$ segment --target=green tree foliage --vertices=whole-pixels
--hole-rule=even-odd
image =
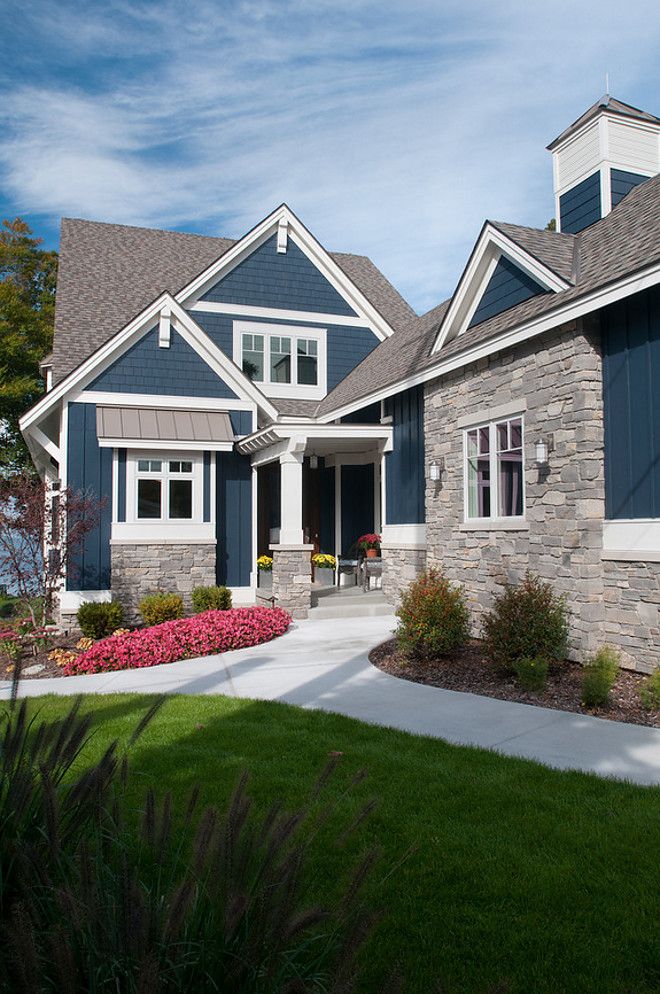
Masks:
[[[0,229],[0,473],[7,475],[29,465],[29,457],[18,428],[18,419],[43,393],[44,386],[38,363],[52,350],[57,264],[57,253],[40,248],[42,239],[35,237],[25,221],[17,217],[14,221],[4,220]]]

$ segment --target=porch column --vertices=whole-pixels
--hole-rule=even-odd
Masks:
[[[290,446],[280,457],[281,481],[281,505],[280,538],[278,543],[270,547],[273,557],[273,581],[272,594],[276,606],[286,609],[296,618],[306,618],[311,604],[311,554],[314,546],[304,543],[304,537],[302,520],[304,439],[292,439]]]

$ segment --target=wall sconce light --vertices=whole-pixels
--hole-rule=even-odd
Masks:
[[[549,442],[541,438],[537,440],[535,447],[535,459],[537,466],[542,467],[548,464],[549,447],[550,448]]]
[[[444,459],[433,460],[428,466],[428,479],[432,482],[436,483],[440,481],[442,473],[444,469]]]
[[[309,459],[309,463],[310,469],[314,469],[314,470],[318,468],[318,456],[314,455],[310,455]]]

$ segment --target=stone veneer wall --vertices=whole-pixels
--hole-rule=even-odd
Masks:
[[[604,583],[604,641],[621,649],[623,666],[649,672],[660,665],[660,563],[612,561],[603,561]]]
[[[271,547],[273,561],[272,574],[272,595],[275,605],[289,611],[294,618],[303,619],[307,617],[311,604],[311,560],[312,546]]]
[[[127,622],[139,621],[138,604],[145,595],[159,591],[174,592],[181,594],[187,609],[191,608],[191,592],[194,587],[212,585],[216,583],[216,543],[192,544],[187,543],[165,544],[111,543],[111,585],[113,596],[123,604]]]
[[[426,460],[445,459],[445,470],[440,484],[427,483],[426,501],[428,564],[440,567],[448,578],[465,586],[477,635],[480,631],[482,617],[506,582],[518,582],[528,568],[550,582],[556,591],[566,595],[571,614],[570,635],[571,655],[578,659],[604,642],[603,564],[601,558],[604,509],[603,414],[601,365],[598,331],[584,329],[581,323],[572,322],[542,337],[482,360],[428,384],[425,392]],[[460,417],[476,415],[520,398],[525,424],[526,530],[464,530],[463,430],[456,425]],[[554,444],[546,471],[535,465],[534,448],[537,437],[546,437],[553,432]]]
[[[402,591],[413,582],[426,567],[426,548],[407,546],[397,546],[383,545],[380,550],[383,563],[382,590],[385,596],[393,605],[398,605],[399,597]]]

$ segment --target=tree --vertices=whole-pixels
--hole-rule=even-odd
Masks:
[[[77,558],[87,535],[98,526],[104,501],[91,492],[74,491],[69,488],[55,493],[34,473],[25,470],[0,480],[0,574],[13,592],[17,594],[35,626],[45,624],[52,613],[55,598],[66,576],[75,577],[79,569]]]
[[[40,397],[44,388],[38,365],[52,347],[57,266],[57,252],[40,249],[42,239],[33,237],[30,227],[20,217],[12,221],[4,220],[0,229],[0,474],[6,476],[30,466],[29,454],[18,427],[18,418]]]
[[[547,224],[545,228],[546,231],[550,231],[554,232],[557,230],[556,227],[556,220],[553,216]]]

